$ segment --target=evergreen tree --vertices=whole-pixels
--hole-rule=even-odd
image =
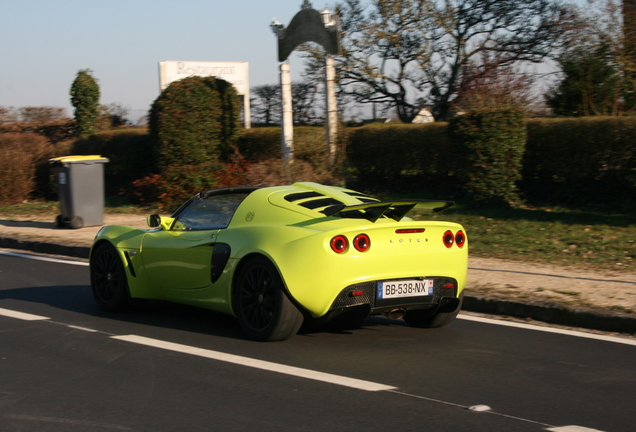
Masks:
[[[96,80],[92,75],[91,69],[81,69],[78,73],[70,89],[71,98],[71,102],[75,109],[74,113],[77,126],[78,135],[82,138],[86,138],[93,134],[96,122],[99,116],[99,103],[100,91]]]

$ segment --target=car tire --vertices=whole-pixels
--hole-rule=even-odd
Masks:
[[[421,328],[436,328],[445,326],[451,323],[456,317],[461,309],[463,302],[464,293],[462,292],[459,297],[459,302],[457,306],[453,311],[447,312],[436,312],[437,308],[414,310],[408,311],[403,318],[410,326]]]
[[[301,326],[304,318],[302,314],[286,294],[282,280],[276,268],[267,258],[260,256],[250,258],[241,266],[235,279],[233,293],[233,305],[235,314],[244,333],[251,339],[259,341],[280,341],[289,339],[297,333]]]
[[[120,257],[115,248],[109,243],[101,243],[95,250],[91,257],[90,270],[90,275],[92,291],[94,298],[100,309],[107,311],[121,311],[126,309],[129,305],[129,290],[125,270]]]

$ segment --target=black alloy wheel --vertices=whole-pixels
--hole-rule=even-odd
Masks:
[[[235,280],[233,294],[233,302],[235,314],[243,331],[249,338],[260,341],[278,341],[288,339],[296,334],[303,322],[303,315],[287,296],[285,292],[282,280],[276,269],[270,261],[262,256],[251,257],[241,268]]]
[[[125,271],[121,260],[115,248],[109,243],[102,243],[96,249],[91,258],[90,275],[91,273],[91,284],[93,295],[100,309],[107,311],[117,311],[125,309],[129,303],[129,294],[127,281]]]

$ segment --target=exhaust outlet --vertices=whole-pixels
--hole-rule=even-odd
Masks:
[[[406,310],[401,308],[397,308],[390,311],[384,313],[384,315],[388,318],[392,320],[396,320],[401,318],[406,314]]]

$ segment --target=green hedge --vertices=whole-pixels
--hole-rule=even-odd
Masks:
[[[383,125],[374,124],[352,129],[348,132],[347,149],[347,162],[354,169],[361,180],[371,184],[380,184],[393,183],[403,177],[427,179],[434,183],[446,182],[453,178],[457,169],[455,149],[449,138],[447,123],[432,123],[421,125],[403,124],[393,125],[389,124]]]
[[[603,117],[568,119],[527,119],[527,140],[522,161],[522,181],[515,181],[522,195],[531,203],[555,205],[600,203],[615,205],[633,202],[636,189],[636,117]],[[353,187],[366,187],[370,184],[399,192],[422,192],[419,196],[429,195],[436,198],[451,198],[459,192],[460,180],[481,171],[486,176],[490,171],[481,167],[469,166],[468,151],[460,149],[460,143],[452,140],[447,123],[434,123],[422,125],[370,125],[340,130],[346,145],[349,173],[367,183],[349,185]],[[131,189],[133,181],[158,172],[152,144],[145,129],[123,129],[115,131],[97,133],[88,140],[78,140],[67,154],[99,154],[109,158],[111,162],[105,166],[107,194],[115,194],[124,189]],[[239,151],[249,163],[266,161],[280,158],[280,127],[242,129],[238,143]],[[294,129],[295,158],[309,162],[316,168],[325,162],[325,129],[320,127],[299,127]],[[502,180],[505,191],[517,177],[512,173]],[[495,125],[492,133],[496,135],[511,128]]]
[[[583,118],[548,119],[534,119],[528,121],[528,138],[523,165],[523,178],[522,187],[527,197],[536,202],[541,203],[547,200],[557,204],[584,203],[589,206],[608,205],[623,207],[634,205],[636,188],[636,117],[587,117]]]
[[[545,182],[574,182],[610,179],[619,179],[636,187],[636,117],[589,117],[584,118],[550,119],[536,119],[528,121],[528,138],[524,160],[524,178],[535,179]]]
[[[241,155],[251,162],[259,162],[271,159],[279,159],[281,156],[281,127],[259,127],[241,131],[238,141],[238,148]],[[318,127],[302,126],[294,128],[294,155],[295,159],[304,160],[316,165],[322,163],[324,160],[326,150],[325,137],[325,127]]]
[[[525,114],[519,110],[481,110],[457,116],[451,120],[449,127],[452,139],[457,147],[457,157],[461,162],[459,176],[463,189],[476,201],[495,204],[517,204],[520,200],[517,184],[521,179],[522,160],[526,139],[526,129]]]

